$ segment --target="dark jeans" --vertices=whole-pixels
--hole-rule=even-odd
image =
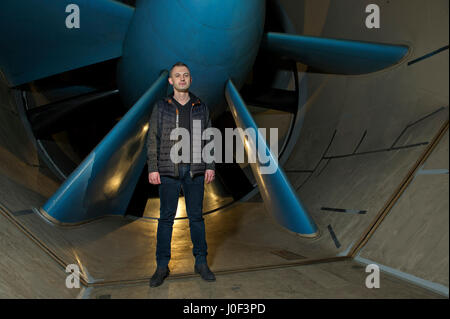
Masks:
[[[163,267],[167,266],[171,257],[171,242],[174,219],[176,214],[178,203],[180,189],[182,186],[186,204],[186,209],[189,221],[191,239],[193,244],[193,254],[195,258],[195,263],[198,264],[206,263],[207,249],[204,220],[202,214],[204,191],[204,175],[198,175],[191,179],[190,172],[190,165],[179,165],[179,178],[174,178],[166,176],[160,176],[161,182],[159,186],[160,206],[160,217],[158,223],[156,257],[158,267]]]

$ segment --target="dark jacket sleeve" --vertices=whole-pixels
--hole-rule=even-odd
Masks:
[[[147,138],[147,156],[148,172],[157,172],[158,170],[157,148],[158,148],[160,138],[158,132],[158,103],[156,103],[153,108],[149,123],[149,128]]]
[[[205,129],[212,127],[211,126],[211,119],[209,110],[208,106],[205,105],[206,126]],[[215,170],[215,162],[214,160],[210,163],[206,163],[206,169],[213,170]],[[214,154],[214,149],[213,147],[212,154]],[[213,139],[213,137],[210,138]],[[209,142],[208,140],[207,143]]]

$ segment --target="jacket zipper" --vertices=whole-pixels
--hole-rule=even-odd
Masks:
[[[190,117],[189,121],[190,125],[190,140],[191,144],[190,151],[190,166],[189,173],[191,178],[193,178],[193,174],[191,170],[191,168],[193,157],[193,149],[192,124],[192,111],[195,103],[192,103],[190,110]]]
[[[176,129],[178,129],[179,125],[179,112],[177,107],[175,105],[176,109]],[[178,169],[178,165],[177,163],[173,164],[175,165],[175,177],[179,176]]]

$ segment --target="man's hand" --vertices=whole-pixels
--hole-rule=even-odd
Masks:
[[[150,185],[151,184],[155,184],[153,185],[161,184],[160,177],[160,176],[159,172],[151,172],[152,173],[149,173],[148,177]]]
[[[213,170],[207,169],[205,172],[205,182],[208,184],[214,180],[215,176],[215,171]]]

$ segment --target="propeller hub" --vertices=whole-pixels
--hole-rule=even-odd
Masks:
[[[169,69],[175,62],[182,61],[189,66],[193,79],[191,90],[203,100],[213,109],[225,104],[224,89],[227,79],[232,78],[237,87],[241,87],[252,67],[258,51],[263,32],[265,13],[265,2],[261,0],[193,1],[178,1],[172,0],[158,1],[144,0],[138,2],[124,42],[123,52],[118,71],[118,84],[125,103],[130,107],[147,90],[163,69]]]

